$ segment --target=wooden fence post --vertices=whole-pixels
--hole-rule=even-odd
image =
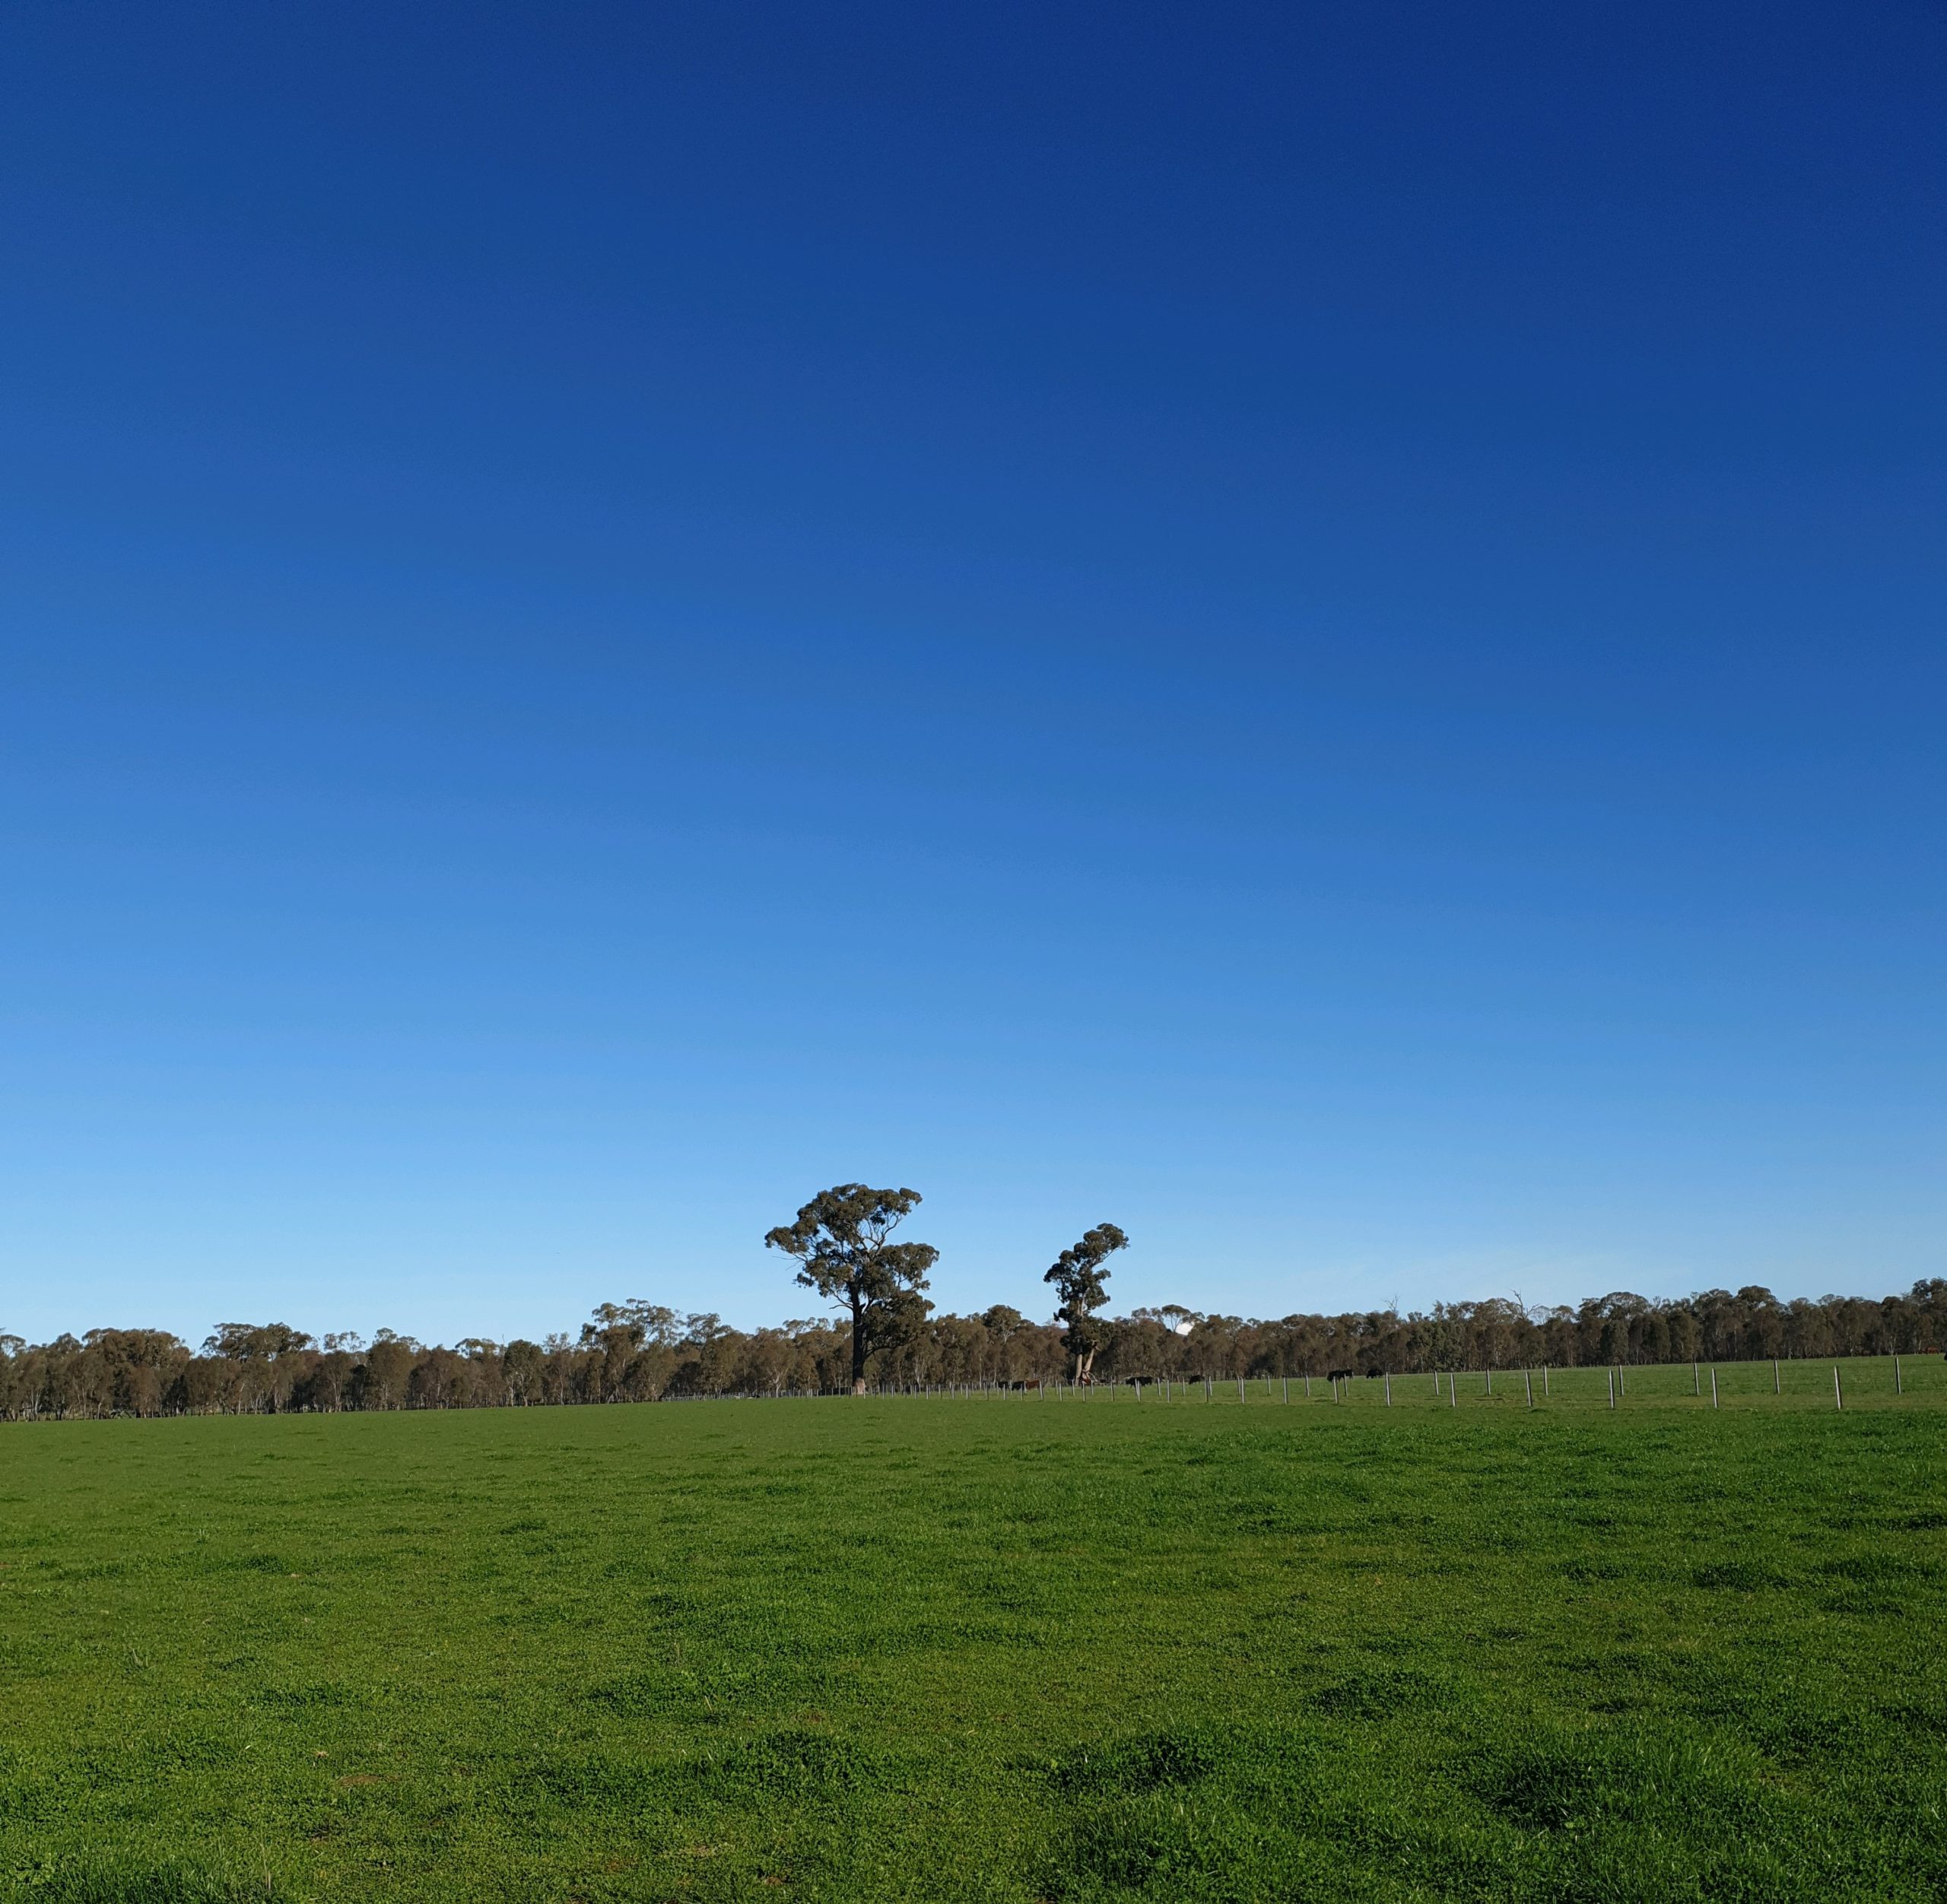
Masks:
[[[1839,1366],[1835,1363],[1834,1368],[1835,1401],[1835,1408],[1843,1411],[1843,1397]]]
[[[1712,1404],[1714,1410],[1719,1407],[1717,1373],[1714,1364],[1712,1373]]]
[[[1608,1378],[1609,1405],[1612,1411],[1616,1407],[1616,1401],[1615,1369],[1612,1366],[1606,1372]]]
[[[1526,1405],[1532,1409],[1533,1406],[1531,1371],[1525,1368],[1523,1371]]]

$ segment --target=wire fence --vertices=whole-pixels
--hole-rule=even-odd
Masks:
[[[1947,1405],[1947,1357],[1931,1354],[1563,1367],[1548,1365],[1396,1373],[1383,1370],[1288,1376],[1160,1376],[1081,1383],[1055,1379],[874,1386],[867,1393],[880,1397],[999,1403],[1043,1402],[1102,1407],[1320,1407],[1364,1410],[1625,1410],[1633,1408],[1845,1410]],[[772,1396],[711,1398],[791,1398],[792,1391]]]

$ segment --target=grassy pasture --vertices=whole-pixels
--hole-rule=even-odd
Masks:
[[[1630,1370],[1627,1401],[1609,1411],[1601,1369],[1554,1373],[1547,1404],[1528,1411],[1519,1374],[1461,1379],[1456,1407],[1425,1376],[1353,1384],[1345,1402],[1218,1384],[1215,1398],[889,1399],[36,1425],[0,1430],[0,1895],[36,1899],[1505,1899],[1938,1900],[1947,1884],[1947,1369],[1933,1360],[1847,1366],[1843,1414],[1826,1365],[1720,1368],[1718,1411],[1682,1369]]]

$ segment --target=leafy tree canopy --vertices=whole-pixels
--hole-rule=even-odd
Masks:
[[[589,1322],[583,1325],[580,1340],[584,1346],[602,1346],[619,1341],[639,1350],[646,1345],[672,1347],[682,1338],[682,1322],[673,1309],[635,1297],[621,1303],[603,1303],[594,1309]]]
[[[311,1347],[312,1338],[289,1325],[278,1323],[259,1325],[232,1322],[219,1324],[202,1346],[205,1354],[240,1360],[268,1358]]]

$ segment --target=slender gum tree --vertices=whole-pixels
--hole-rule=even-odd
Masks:
[[[1109,1272],[1102,1266],[1112,1253],[1128,1246],[1128,1237],[1117,1226],[1103,1223],[1088,1230],[1075,1246],[1064,1250],[1044,1276],[1044,1280],[1056,1286],[1059,1300],[1056,1317],[1066,1325],[1062,1342],[1075,1359],[1075,1379],[1078,1385],[1088,1378],[1104,1334],[1102,1325],[1094,1312],[1104,1303]]]

